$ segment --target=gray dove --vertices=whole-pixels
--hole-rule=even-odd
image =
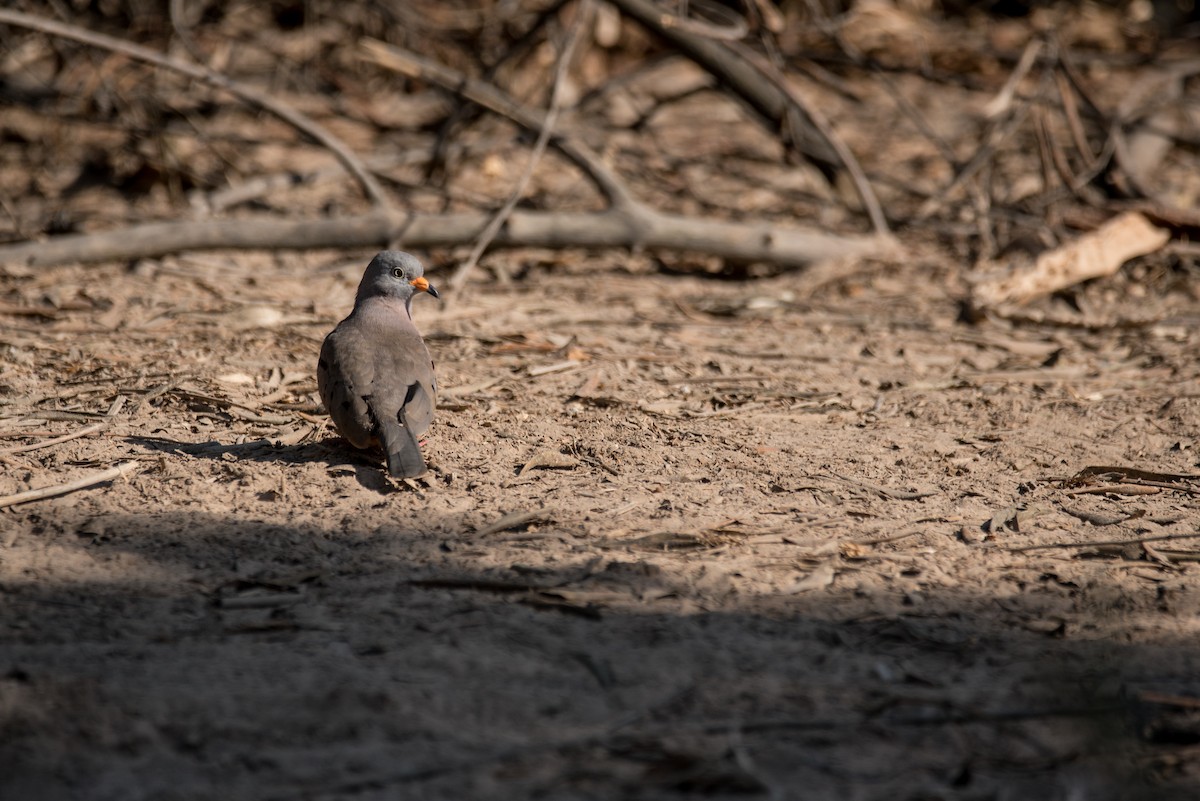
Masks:
[[[368,265],[358,288],[354,308],[324,340],[317,367],[318,392],[339,433],[358,449],[379,443],[386,454],[388,471],[395,477],[415,477],[427,471],[417,438],[429,428],[434,414],[436,387],[433,361],[412,319],[411,306],[415,292],[427,292],[435,298],[440,295],[423,275],[423,265],[413,255],[397,251],[380,251]]]

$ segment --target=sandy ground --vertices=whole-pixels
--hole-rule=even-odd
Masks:
[[[1194,78],[1151,91],[1153,40],[1107,6],[1055,17],[918,19],[912,3],[873,23],[883,4],[857,4],[836,42],[819,27],[793,26],[780,42],[793,78],[858,154],[908,251],[894,258],[791,271],[682,254],[519,250],[489,255],[464,294],[415,300],[443,389],[425,450],[434,469],[417,481],[388,480],[379,453],[355,451],[332,430],[317,398],[314,371],[321,339],[346,312],[371,250],[191,253],[119,264],[0,267],[0,496],[125,470],[84,490],[0,508],[0,799],[174,799],[766,799],[1018,801],[1119,801],[1200,797],[1200,293],[1194,246],[1197,155],[1179,115],[1196,106]],[[197,217],[333,218],[369,208],[326,150],[249,105],[113,54],[15,31],[0,43],[0,238],[5,242]],[[88,5],[79,23],[200,59],[311,114],[377,167],[395,204],[428,212],[496,209],[512,190],[530,146],[489,115],[459,118],[441,184],[425,172],[452,97],[365,64],[352,45],[362,36],[387,37],[475,73],[537,16],[506,3],[512,22],[469,37],[463,16],[428,16],[433,32],[388,20],[376,4],[196,4],[173,26]],[[851,190],[819,185],[765,124],[628,23],[608,45],[582,42],[575,97],[559,125],[594,148],[642,202],[674,213],[864,233]],[[962,304],[979,262],[1016,260],[1073,239],[1128,206],[1113,183],[1130,177],[1098,157],[1111,143],[1111,120],[1084,111],[1073,132],[1061,97],[1075,80],[1107,112],[1139,99],[1184,98],[1127,129],[1144,178],[1174,211],[1175,255],[1155,252],[1113,275],[1027,305],[1015,317],[963,322]],[[550,151],[521,202],[537,211],[598,209],[596,190]],[[537,107],[555,51],[532,47],[499,76],[520,101]],[[997,116],[989,116],[1037,24],[1058,36]],[[419,254],[445,288],[464,248]],[[841,50],[848,41],[892,70],[856,68]],[[217,210],[188,201],[230,189],[241,199]],[[1075,48],[1071,80],[1053,58]]]
[[[5,509],[0,554],[0,743],[5,798],[663,798],[755,796],[786,798],[1136,798],[1195,788],[1197,572],[1186,540],[1115,549],[1082,544],[1197,534],[1197,481],[1077,495],[1121,478],[1065,481],[1090,466],[1124,466],[1180,475],[1196,472],[1197,332],[1190,322],[1106,331],[955,323],[957,280],[931,263],[859,266],[817,292],[803,273],[746,284],[641,273],[636,259],[572,254],[510,286],[482,281],[454,305],[419,297],[416,308],[446,388],[426,449],[435,468],[425,479],[398,485],[382,476],[379,454],[355,451],[333,433],[318,409],[312,370],[321,337],[347,309],[366,254],[188,256],[152,264],[8,272],[9,299],[56,296],[58,309],[5,328],[5,445],[78,430],[125,399],[101,434],[5,456],[0,493],[72,479],[130,460],[135,472],[92,489]]]

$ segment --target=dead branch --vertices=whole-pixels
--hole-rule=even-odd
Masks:
[[[687,29],[670,25],[661,8],[651,0],[611,0],[613,4],[629,17],[669,42],[728,87],[758,113],[787,133],[794,148],[810,159],[829,176],[842,164],[836,150],[813,122],[807,110],[774,82],[767,79],[759,67],[735,53],[721,42],[700,36]]]
[[[171,253],[211,249],[289,249],[371,247],[397,241],[410,248],[450,247],[469,243],[483,231],[491,215],[480,213],[429,215],[391,211],[327,219],[293,219],[261,218],[154,223],[92,234],[66,236],[0,247],[0,263],[45,266],[68,263],[117,261],[156,257]],[[514,212],[497,236],[494,244],[503,247],[546,247],[645,248],[705,253],[740,261],[764,261],[794,267],[835,258],[877,256],[887,253],[895,244],[872,236],[842,236],[757,222],[746,223],[688,217],[655,211],[639,204],[632,212],[617,208],[595,213]]]
[[[991,120],[981,142],[980,146],[972,157],[956,171],[954,178],[934,196],[925,201],[917,212],[913,222],[923,222],[939,211],[950,199],[953,193],[969,181],[991,162],[1000,145],[1015,133],[1023,124],[1031,112],[1033,105],[1033,99],[1026,99],[1007,110],[1007,116]],[[1044,75],[1039,85],[1037,96],[1043,96],[1047,90],[1049,78]]]
[[[531,132],[538,133],[544,126],[544,116],[523,107],[494,86],[468,77],[450,68],[398,47],[373,39],[365,38],[360,41],[367,57],[376,64],[412,78],[419,78],[435,84],[510,120]],[[640,207],[619,178],[603,164],[599,156],[582,144],[559,134],[551,137],[550,143],[588,176],[613,208],[629,208]]]
[[[613,0],[613,5],[648,29],[668,40],[699,65],[709,72],[757,112],[783,131],[794,149],[807,157],[829,178],[839,166],[847,171],[877,234],[888,235],[888,226],[880,205],[858,161],[821,113],[804,102],[803,98],[790,88],[778,70],[748,49],[728,45],[711,36],[705,36],[666,14],[650,0]]]
[[[361,185],[369,198],[379,209],[391,209],[391,204],[382,187],[347,145],[321,125],[306,115],[279,100],[201,65],[184,62],[145,47],[71,25],[7,9],[0,9],[0,23],[26,28],[118,53],[182,74],[228,92],[241,100],[262,108],[306,134],[332,152]]]
[[[844,167],[852,182],[876,233],[882,236],[888,235],[889,228],[881,206],[859,162],[842,140],[837,136],[828,120],[817,110],[803,105],[801,97],[789,86],[785,77],[778,69],[746,48],[740,48],[739,52],[748,60],[758,65],[763,74],[763,78],[776,86],[793,108],[801,110],[833,150]]]
[[[344,168],[338,165],[331,166],[305,173],[284,172],[259,175],[238,183],[231,183],[212,191],[194,190],[187,197],[195,218],[213,215],[272,194],[302,187],[316,186],[339,179],[344,173]],[[363,162],[371,172],[379,174],[398,167],[427,163],[432,157],[422,149],[410,149],[401,152],[368,156]],[[454,159],[468,154],[493,150],[508,139],[490,138],[483,141],[450,145],[446,150]]]
[[[22,263],[30,266],[149,258],[188,250],[381,246],[397,241],[416,248],[461,245],[482,234],[489,217],[473,213],[438,216],[402,213],[384,205],[379,185],[355,156],[317,124],[280,103],[206,68],[173,60],[147,48],[17,12],[0,10],[0,22],[18,25],[122,53],[203,80],[271,111],[326,144],[356,175],[381,207],[377,213],[321,220],[243,220],[154,223],[113,231],[0,247],[0,263]],[[745,223],[688,218],[651,209],[637,201],[617,176],[586,146],[551,132],[550,142],[591,178],[609,203],[609,211],[598,213],[562,213],[515,212],[496,235],[495,244],[502,247],[629,247],[699,252],[742,261],[771,261],[788,267],[835,258],[885,253],[892,245],[871,237],[843,237],[819,232],[777,227],[769,223]],[[493,86],[467,78],[446,67],[375,40],[363,40],[363,48],[374,62],[407,75],[424,78],[506,117],[534,132],[543,130],[545,115],[527,110]]]
[[[590,0],[582,0],[577,18],[562,47],[555,73],[548,110],[544,118],[540,132],[523,171],[505,203],[496,213],[485,228],[466,260],[459,265],[450,280],[450,287],[455,294],[461,292],[471,272],[506,220],[510,217],[531,179],[536,166],[540,161],[556,125],[561,107],[563,85],[576,47],[584,29],[590,22],[592,15],[592,6]]]
[[[890,246],[881,239],[856,237],[846,238],[791,229],[780,229],[770,224],[738,223],[687,218],[654,210],[634,198],[621,180],[586,146],[562,134],[551,133],[550,143],[590,177],[610,205],[609,212],[590,214],[559,214],[524,212],[519,215],[532,239],[522,239],[511,224],[496,242],[505,246],[608,246],[695,251],[741,260],[770,260],[790,267],[839,256],[884,252]],[[360,43],[373,63],[435,83],[516,123],[534,133],[544,130],[545,116],[523,107],[495,86],[469,78],[447,67],[378,40],[365,39]],[[433,246],[413,241],[411,228],[404,241],[411,246]],[[572,230],[575,225],[586,226],[594,230]],[[462,244],[442,241],[439,245]]]

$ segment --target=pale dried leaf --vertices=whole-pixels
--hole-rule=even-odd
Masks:
[[[1033,265],[1013,270],[1003,277],[982,281],[974,287],[973,296],[977,306],[987,307],[1009,302],[1022,303],[1069,287],[1086,280],[1113,274],[1129,259],[1155,251],[1167,243],[1170,237],[1166,230],[1153,225],[1139,212],[1127,212],[1110,220],[1095,230],[1056,249],[1041,254]]]

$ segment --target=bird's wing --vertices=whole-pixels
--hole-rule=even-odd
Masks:
[[[434,416],[435,390],[432,360],[420,336],[411,322],[402,320],[402,324],[390,324],[380,338],[384,345],[374,349],[374,378],[366,401],[379,427],[379,434],[388,457],[389,470],[393,475],[412,476],[424,472],[425,466],[416,437],[428,430]]]
[[[371,444],[375,425],[367,400],[372,391],[376,369],[375,360],[363,356],[370,352],[364,346],[362,334],[344,320],[324,341],[318,362],[317,374],[319,394],[338,431],[356,447],[365,448]]]

